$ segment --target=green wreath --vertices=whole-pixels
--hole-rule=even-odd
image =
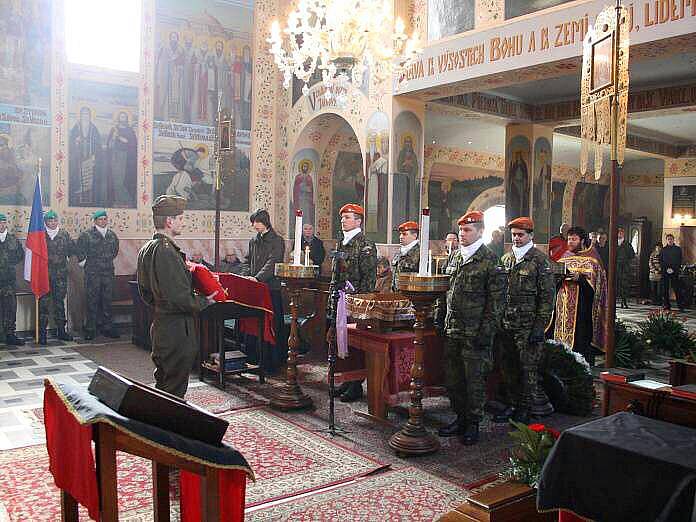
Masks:
[[[581,416],[586,416],[591,413],[595,396],[592,373],[589,365],[582,356],[563,343],[549,338],[545,343],[544,357],[540,366],[541,385],[548,396],[557,412]]]

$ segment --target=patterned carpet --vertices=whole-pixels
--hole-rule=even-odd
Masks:
[[[451,483],[413,467],[396,470],[365,478],[339,488],[313,494],[269,507],[247,513],[246,521],[332,521],[336,520],[365,521],[405,521],[432,520],[458,506],[466,496],[466,491]]]

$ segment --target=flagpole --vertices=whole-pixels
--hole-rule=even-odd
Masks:
[[[39,298],[35,296],[35,341],[38,345],[39,341]]]

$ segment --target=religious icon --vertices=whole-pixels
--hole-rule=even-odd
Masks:
[[[604,38],[598,41],[592,45],[592,68],[591,91],[593,92],[612,84],[613,80],[613,65],[612,61],[613,53],[613,35],[610,33]]]

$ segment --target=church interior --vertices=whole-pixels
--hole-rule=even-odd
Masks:
[[[0,522],[79,520],[270,520],[547,521],[695,521],[696,511],[696,0],[0,0],[0,392]]]

